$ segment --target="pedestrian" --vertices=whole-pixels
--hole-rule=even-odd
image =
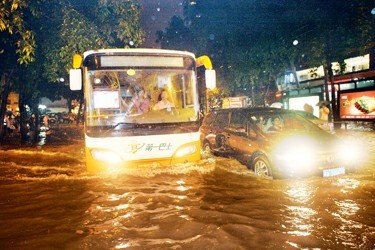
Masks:
[[[303,107],[305,112],[307,112],[313,114],[314,109],[313,108],[310,104],[306,103],[305,103]]]
[[[44,115],[43,119],[43,123],[46,128],[50,127],[49,126],[49,122],[48,124],[49,120],[49,116],[47,114],[45,115]]]
[[[8,131],[7,132],[8,128],[9,119],[7,115],[4,115],[3,124],[3,132],[2,137],[5,137]]]
[[[6,126],[7,134],[11,135],[13,131],[15,128],[14,123],[14,119],[13,115],[8,116],[8,114],[5,118]]]
[[[328,105],[322,104],[319,107],[319,118],[324,121],[328,122],[328,119],[330,111],[328,107],[326,106]]]
[[[329,119],[329,115],[330,111],[326,104],[320,104],[319,109],[319,118],[323,121],[323,125],[322,123],[321,128],[322,128],[328,131],[332,131],[333,126],[331,127],[328,121]]]

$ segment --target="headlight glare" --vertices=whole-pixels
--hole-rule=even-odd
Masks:
[[[365,156],[364,150],[360,144],[354,141],[350,141],[352,142],[341,143],[338,147],[338,151],[337,149],[339,159],[340,159],[343,164],[358,164],[362,161],[364,160]]]
[[[276,160],[284,167],[291,170],[295,171],[300,170],[302,171],[313,166],[316,162],[316,155],[317,149],[315,145],[309,138],[301,137],[292,137],[285,140],[280,144],[276,151]]]
[[[113,152],[108,150],[98,149],[92,149],[91,152],[92,157],[96,160],[111,163],[120,163],[122,160],[120,156]]]
[[[176,157],[180,157],[188,155],[195,153],[197,149],[196,145],[190,145],[188,146],[183,147],[179,149],[178,149],[175,155]]]

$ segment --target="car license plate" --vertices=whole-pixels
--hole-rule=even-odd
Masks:
[[[343,174],[345,174],[345,168],[343,167],[337,167],[339,168],[327,169],[323,170],[323,177],[328,177],[335,176]]]

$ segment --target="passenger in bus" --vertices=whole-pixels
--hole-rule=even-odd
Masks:
[[[134,104],[137,109],[137,113],[140,114],[147,113],[150,109],[150,99],[147,93],[142,89],[138,92],[137,99],[134,100]]]
[[[160,95],[160,101],[159,101],[155,104],[154,109],[157,110],[167,109],[169,112],[171,109],[171,108],[175,107],[173,103],[169,101],[168,96],[168,94],[166,90],[162,90],[162,91]]]

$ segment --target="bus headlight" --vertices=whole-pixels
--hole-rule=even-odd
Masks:
[[[192,154],[196,152],[197,150],[197,149],[196,145],[188,145],[190,146],[185,146],[177,150],[177,151],[175,155],[176,157],[180,157]]]
[[[102,149],[93,149],[92,151],[91,149],[91,154],[93,158],[94,159],[100,161],[111,163],[120,163],[122,160],[120,156],[113,152],[108,150]]]

